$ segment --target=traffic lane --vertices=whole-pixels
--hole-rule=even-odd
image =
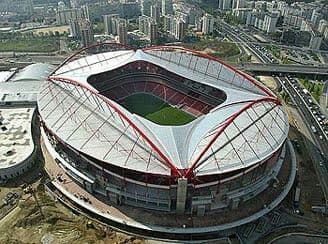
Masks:
[[[319,130],[320,131],[318,135],[319,136],[323,136],[323,137],[322,141],[320,138],[320,144],[326,145],[327,146],[321,149],[324,151],[328,151],[327,140],[327,136],[325,133],[325,126],[322,126],[319,121],[318,121],[303,97],[302,96],[295,88],[287,78],[286,79],[286,87],[289,87],[290,92],[292,90],[294,95],[297,95],[292,97],[297,100],[297,104],[310,122],[311,122],[312,125],[315,125],[315,128]]]
[[[304,129],[303,134],[303,135],[307,134],[310,135],[310,138],[306,137],[307,136],[304,137],[305,141],[305,145],[313,164],[315,170],[322,188],[326,201],[328,201],[328,172],[326,166],[324,167],[320,165],[320,163],[322,159],[322,155],[320,150],[318,150],[318,141],[316,137],[313,133],[311,129],[309,128],[308,123],[309,117],[306,117],[306,114],[299,108],[303,107],[297,105],[301,102],[302,103],[301,99],[297,96],[296,97],[292,96],[290,97],[295,105],[296,103],[300,116],[304,118],[304,120],[300,121],[300,123],[305,125],[301,127]],[[286,82],[287,77],[283,79],[278,77],[278,80],[285,89],[286,89],[289,94],[291,94],[290,91],[292,91],[290,85],[288,88],[288,82]],[[309,139],[312,137],[313,141]],[[281,81],[285,80],[285,82]],[[305,111],[307,111],[306,108]]]

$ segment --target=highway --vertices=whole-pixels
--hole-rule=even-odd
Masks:
[[[327,161],[328,143],[327,133],[328,129],[327,125],[323,125],[318,121],[318,117],[314,113],[318,114],[320,111],[316,104],[310,103],[307,97],[308,95],[302,93],[302,88],[297,80],[287,76],[285,77],[280,77],[276,79],[289,95],[296,106],[299,112],[304,119],[304,121],[308,128],[309,133],[314,140],[315,145],[308,145],[308,150],[312,159],[314,168],[318,177],[320,183],[326,200],[326,204],[328,204],[328,174],[327,167],[328,169]],[[238,32],[222,21],[218,21],[220,30],[226,33],[233,41],[244,42],[244,47],[254,54],[262,63],[271,64],[276,62],[273,56],[264,49],[249,43],[249,42],[253,41],[253,38],[239,30]],[[309,98],[314,101],[313,97]],[[314,131],[311,126],[314,126]]]
[[[240,64],[235,65],[240,69],[244,71],[248,71],[264,73],[271,74],[280,74],[278,73],[287,74],[304,74],[319,75],[323,75],[328,76],[328,66],[321,66],[299,65],[281,64],[265,63],[244,63]]]
[[[328,129],[326,125],[321,125],[313,114],[312,110],[308,107],[316,106],[305,101],[304,96],[301,91],[300,85],[292,78],[284,77],[282,78],[277,78],[282,85],[285,91],[287,91],[290,96],[292,101],[296,106],[300,112],[301,117],[306,121],[306,125],[315,145],[311,141],[307,140],[305,141],[305,145],[309,153],[313,163],[314,168],[318,177],[326,200],[326,204],[328,204],[327,200],[328,198],[328,168],[326,155],[323,154],[327,151],[328,145],[327,134],[323,131]],[[314,126],[317,132],[313,133],[311,126]]]

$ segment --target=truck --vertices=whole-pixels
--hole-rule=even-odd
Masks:
[[[294,197],[293,204],[296,209],[299,207],[300,198],[300,194],[301,190],[299,187],[296,187]]]

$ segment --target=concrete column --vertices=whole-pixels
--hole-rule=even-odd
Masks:
[[[176,211],[178,214],[182,214],[185,212],[185,208],[187,193],[187,179],[185,178],[180,178],[178,179],[177,196]]]

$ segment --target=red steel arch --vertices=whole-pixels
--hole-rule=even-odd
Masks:
[[[225,121],[221,128],[220,128],[212,139],[199,155],[193,163],[188,169],[184,175],[184,177],[189,178],[191,177],[194,169],[201,164],[197,165],[197,164],[204,155],[209,149],[212,145],[217,139],[233,121],[240,115],[248,109],[255,105],[255,104],[267,102],[272,102],[276,104],[277,105],[281,105],[281,102],[275,97],[264,97],[253,101],[249,103],[231,116]]]
[[[268,95],[274,97],[275,95],[267,88],[259,83],[257,80],[232,66],[219,59],[208,54],[203,53],[192,49],[186,48],[179,46],[151,46],[153,47],[149,47],[142,49],[143,51],[152,50],[179,50],[192,53],[193,54],[200,57],[215,61],[227,67],[233,71],[237,73],[254,84],[257,87]]]
[[[61,77],[52,76],[47,79],[51,82],[57,81],[66,83],[81,87],[82,88],[87,90],[94,95],[98,97],[104,101],[107,104],[116,112],[138,133],[164,161],[166,164],[171,170],[173,174],[173,176],[182,177],[182,173],[180,171],[169,159],[169,158],[164,155],[161,151],[152,141],[152,140],[147,137],[145,133],[143,133],[141,129],[140,129],[117,107],[111,102],[111,100],[104,96],[98,93],[97,92],[96,90],[88,88],[88,87],[72,79],[65,78]]]
[[[136,49],[127,45],[116,43],[99,43],[81,49],[67,58],[67,59],[54,70],[48,78],[49,81],[57,81],[72,84],[83,88],[100,98],[124,119],[127,123],[133,127],[152,148],[164,161],[170,168],[174,176],[191,178],[194,169],[198,166],[197,164],[210,147],[231,123],[241,114],[249,108],[258,103],[267,102],[272,102],[278,105],[282,105],[277,97],[267,88],[258,82],[257,80],[243,72],[215,57],[198,51],[178,46],[154,46],[141,49],[146,52],[149,50],[160,50],[167,51],[178,50],[192,53],[197,56],[217,62],[227,67],[252,83],[267,95],[267,96],[250,102],[240,110],[231,116],[224,124],[189,168],[184,170],[179,170],[160,150],[152,141],[152,140],[145,135],[127,116],[106,97],[98,93],[97,90],[90,88],[72,79],[62,77],[50,76],[78,55],[87,50],[101,46],[116,46],[136,51]]]

